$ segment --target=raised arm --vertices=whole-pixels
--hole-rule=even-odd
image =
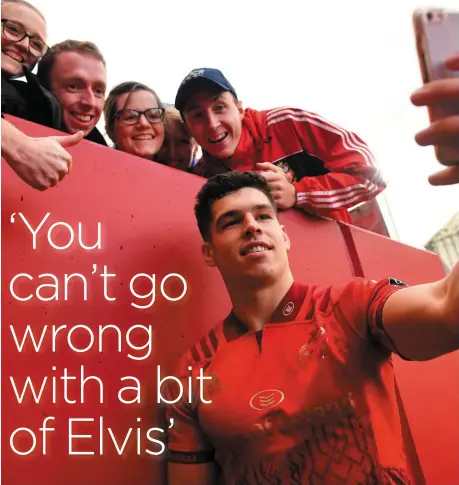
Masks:
[[[382,314],[382,325],[400,353],[411,360],[429,360],[459,349],[459,262],[447,278],[437,282],[405,288],[390,295],[384,306]]]

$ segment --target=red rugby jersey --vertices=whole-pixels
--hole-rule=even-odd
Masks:
[[[377,282],[356,278],[346,285],[329,287],[306,286],[295,282],[261,332],[252,333],[232,314],[208,333],[182,357],[175,375],[182,380],[185,391],[180,401],[167,407],[168,418],[174,418],[174,425],[169,431],[168,460],[181,463],[202,463],[213,459],[220,466],[224,485],[300,484],[305,485],[405,485],[410,483],[404,454],[391,357],[391,352],[397,352],[381,324],[382,309],[387,298],[404,285],[397,280],[389,279]],[[211,403],[202,403],[197,376],[201,367],[205,376],[212,376],[212,381],[205,381],[202,397]],[[180,394],[175,383],[168,388],[167,399],[173,402]],[[194,376],[192,395],[187,390],[190,367]]]
[[[238,171],[253,170],[257,162],[270,162],[282,168],[290,181],[294,184],[296,191],[296,206],[302,208],[308,212],[350,223],[353,221],[346,210],[362,202],[374,199],[386,186],[374,162],[374,156],[365,142],[356,134],[314,113],[291,107],[283,107],[270,110],[260,111],[246,108],[242,124],[241,138],[235,152],[229,160],[223,160],[213,157],[203,150],[203,157],[194,170],[196,174],[209,178],[213,175],[232,170]]]

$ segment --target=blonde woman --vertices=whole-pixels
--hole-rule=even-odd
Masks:
[[[189,134],[178,110],[173,107],[167,107],[165,111],[164,121],[165,133],[164,141],[162,146],[156,157],[156,161],[183,171],[192,172],[197,160],[199,146]]]

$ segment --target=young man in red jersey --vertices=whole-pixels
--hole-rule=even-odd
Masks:
[[[234,88],[219,70],[211,68],[193,69],[180,85],[175,102],[191,134],[203,150],[203,157],[195,172],[205,177],[229,171],[259,170],[269,183],[278,208],[285,209],[295,206],[300,207],[308,212],[351,223],[348,209],[362,202],[373,199],[386,187],[373,163],[373,156],[367,145],[355,134],[313,113],[290,107],[259,111],[248,108],[244,110]]]
[[[428,360],[456,350],[459,346],[459,263],[447,278],[433,283],[410,287],[391,277],[377,282],[355,277],[348,284],[325,287],[303,284],[293,279],[288,260],[289,240],[286,230],[279,222],[275,205],[266,180],[255,173],[234,171],[211,178],[200,191],[195,211],[203,241],[203,256],[206,263],[220,271],[232,302],[232,311],[228,317],[213,328],[183,356],[174,375],[181,379],[184,392],[181,399],[177,382],[167,388],[168,418],[175,420],[168,437],[169,485],[253,485],[276,484],[325,485],[406,485],[410,483],[403,447],[391,355],[395,353],[408,360]],[[201,373],[210,378],[200,390],[196,385],[189,396],[187,389],[191,369],[196,378]]]

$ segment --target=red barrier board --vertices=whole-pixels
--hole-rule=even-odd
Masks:
[[[408,362],[394,356],[394,367],[403,404],[427,485],[459,484],[459,353],[456,352],[428,362]],[[354,227],[352,233],[363,273],[367,278],[376,279],[392,276],[411,285],[425,283],[442,278],[445,274],[441,261],[437,256],[370,233]]]
[[[194,198],[204,179],[85,141],[69,150],[73,157],[73,172],[57,187],[40,193],[25,185],[2,160],[2,485],[163,485],[165,468],[159,441],[165,427],[157,401],[158,367],[162,378],[168,374],[178,355],[230,310],[230,303],[218,272],[202,264],[201,243],[193,212]],[[372,278],[389,274],[410,283],[432,280],[442,275],[438,258],[364,231],[354,230],[345,238],[337,222],[310,218],[295,210],[280,215],[292,241],[290,260],[296,280],[325,284],[345,282],[360,271]],[[458,396],[451,382],[454,372],[448,369],[456,355],[428,363],[396,363],[400,393],[428,485],[444,485],[458,475],[448,474],[457,445],[457,435],[448,428]],[[17,127],[34,136],[43,136],[53,131],[16,119]],[[37,395],[22,393],[27,376],[33,383]],[[27,328],[34,333],[35,343],[21,344]],[[413,468],[417,468],[414,447],[406,446]],[[10,436],[21,426],[34,432],[18,431],[11,442]],[[416,485],[421,484],[422,474],[415,469]],[[441,443],[450,446],[439,456]],[[403,256],[403,263],[396,264],[397,255]],[[437,414],[423,404],[428,401]],[[410,268],[418,271],[416,280]],[[414,373],[424,377],[413,380]]]

